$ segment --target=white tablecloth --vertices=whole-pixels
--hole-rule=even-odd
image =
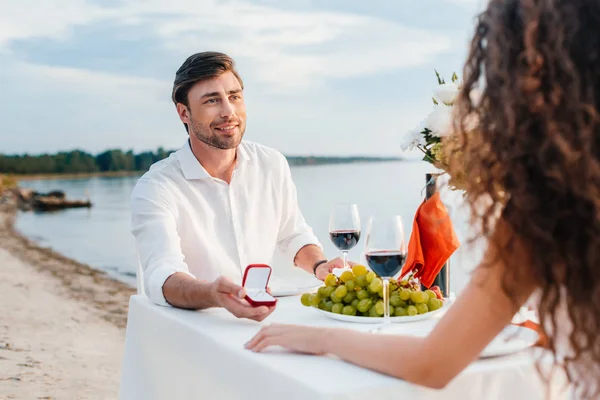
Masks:
[[[535,370],[532,352],[528,351],[507,357],[476,361],[442,391],[431,390],[352,365],[333,357],[323,357],[295,354],[278,349],[265,353],[256,354],[244,349],[244,344],[260,329],[261,323],[238,319],[219,309],[198,312],[157,306],[141,295],[131,297],[120,393],[120,400],[235,399],[285,400],[302,399],[318,400],[323,399],[349,400],[382,399],[441,399],[532,400],[545,398],[542,386]],[[326,326],[347,325],[330,319],[300,304],[298,297],[280,298],[277,309],[262,325],[275,322]],[[405,324],[407,329],[412,329],[418,325],[434,323],[430,321]],[[568,399],[565,393],[551,399]],[[366,329],[368,325],[352,326],[357,329]],[[562,383],[555,380],[553,384],[554,389]],[[442,353],[438,362],[445,362]]]

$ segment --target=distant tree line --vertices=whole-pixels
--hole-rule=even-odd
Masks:
[[[30,155],[0,155],[0,173],[11,174],[39,174],[84,173],[128,171],[147,171],[152,164],[169,156],[174,150],[167,151],[161,147],[155,152],[150,151],[134,154],[132,150],[126,151],[116,149],[108,150],[96,155],[79,150],[54,154]],[[396,157],[366,157],[358,156],[340,157],[318,156],[287,156],[290,165],[311,165],[345,163],[370,162],[400,160]]]
[[[30,155],[0,155],[0,173],[13,174],[39,174],[107,172],[118,171],[147,171],[152,164],[169,156],[172,151],[167,151],[160,147],[155,153],[150,151],[134,154],[132,150],[124,151],[117,149],[108,150],[96,155],[78,150],[54,154]]]

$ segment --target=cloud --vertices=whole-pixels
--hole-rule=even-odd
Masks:
[[[12,40],[42,37],[65,40],[74,26],[88,24],[103,17],[107,13],[103,9],[85,0],[54,0],[50,2],[42,2],[34,0],[0,0],[0,47],[6,47]]]
[[[450,40],[444,36],[426,29],[410,27],[377,18],[339,12],[285,10],[242,2],[225,3],[208,1],[195,13],[187,7],[187,1],[176,1],[170,12],[188,10],[185,17],[176,18],[157,24],[156,30],[164,39],[163,44],[175,52],[187,54],[194,49],[206,48],[208,43],[224,48],[237,59],[247,60],[259,81],[282,90],[295,89],[309,90],[314,86],[329,79],[348,78],[401,68],[412,67],[424,64],[436,54],[450,50]],[[147,13],[153,11],[157,3],[145,5]]]
[[[170,82],[79,69],[36,65],[0,57],[0,73],[5,79],[0,96],[0,129],[4,151],[51,152],[75,148],[81,148],[91,151],[98,151],[115,146],[140,150],[166,145],[170,146],[179,145],[180,140],[169,137],[168,132],[181,129],[169,98]]]
[[[462,6],[467,8],[471,10],[480,10],[484,8],[487,4],[489,0],[444,0],[444,1]]]
[[[169,97],[171,82],[81,69],[34,65],[24,62],[6,62],[0,57],[0,74],[6,78],[7,84],[0,93],[0,131],[7,134],[2,136],[3,151],[39,153],[81,148],[95,153],[111,147],[130,148],[140,151],[159,147],[178,148],[185,140],[185,132],[177,117]],[[425,95],[414,96],[416,100],[374,101],[369,96],[358,104],[358,98],[333,91],[325,91],[316,95],[312,93],[291,93],[274,96],[264,95],[258,86],[250,85],[247,92],[248,124],[247,138],[277,148],[285,153],[300,154],[397,154],[399,138],[427,112],[429,104]]]
[[[430,27],[421,28],[366,14],[301,8],[287,11],[278,5],[257,5],[247,1],[175,0],[136,0],[124,1],[58,0],[45,4],[30,0],[0,1],[0,22],[0,73],[6,81],[0,94],[0,133],[4,151],[39,152],[81,148],[94,152],[116,146],[138,151],[161,146],[176,148],[185,140],[185,132],[174,111],[169,95],[174,71],[189,54],[205,49],[225,51],[234,57],[247,84],[248,138],[290,153],[368,154],[395,153],[402,134],[426,114],[434,60],[455,54],[448,34]],[[90,50],[99,43],[103,50]]]
[[[162,1],[154,0],[139,0],[117,3],[112,6],[100,6],[85,0],[59,0],[42,6],[32,0],[10,2],[11,6],[4,6],[11,11],[0,16],[0,46],[8,46],[16,39],[42,37],[66,41],[75,28],[103,21],[131,25],[148,23],[157,41],[157,47],[181,58],[201,49],[224,49],[246,67],[258,81],[278,90],[309,90],[330,79],[344,79],[402,68],[414,67],[425,64],[438,54],[450,51],[451,44],[448,37],[430,30],[406,26],[383,19],[341,12],[284,10],[271,6],[253,4],[246,1],[227,2],[208,0],[199,1],[181,0]]]
[[[17,62],[13,66],[19,70],[22,76],[36,76],[41,77],[49,83],[53,83],[63,88],[67,87],[73,89],[79,88],[83,91],[87,91],[91,89],[95,91],[107,91],[111,88],[117,86],[127,90],[138,87],[151,88],[164,90],[169,88],[169,82],[152,79],[135,77],[89,70],[79,68],[61,67],[34,64],[21,62]]]

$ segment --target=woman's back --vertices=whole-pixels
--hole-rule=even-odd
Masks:
[[[479,19],[464,73],[465,81],[458,102],[457,138],[450,155],[453,172],[469,171],[464,185],[473,206],[482,197],[491,196],[492,204],[482,213],[473,216],[481,231],[498,249],[498,257],[507,268],[503,280],[505,291],[515,299],[512,286],[522,279],[533,279],[538,287],[537,305],[541,323],[549,339],[549,345],[574,380],[580,383],[583,398],[595,398],[600,374],[600,2],[588,0],[499,0],[491,2]],[[512,234],[510,239],[495,237],[494,215],[499,211]],[[516,257],[515,246],[522,246],[530,256],[527,262]],[[467,131],[468,121],[478,120],[477,130]],[[475,90],[481,93],[475,103],[472,94]]]

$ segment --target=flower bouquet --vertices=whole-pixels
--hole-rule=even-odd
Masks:
[[[448,152],[445,151],[445,146],[453,140],[453,116],[452,111],[455,100],[460,90],[460,85],[458,76],[454,72],[451,78],[451,82],[447,83],[437,70],[435,71],[439,86],[435,90],[432,98],[433,104],[433,109],[425,119],[415,128],[406,133],[402,141],[401,146],[403,151],[418,149],[424,154],[423,160],[430,163],[440,170],[445,171],[438,175],[448,173],[449,165]],[[461,180],[461,174],[454,173],[451,177],[449,183],[452,188],[459,189]]]

